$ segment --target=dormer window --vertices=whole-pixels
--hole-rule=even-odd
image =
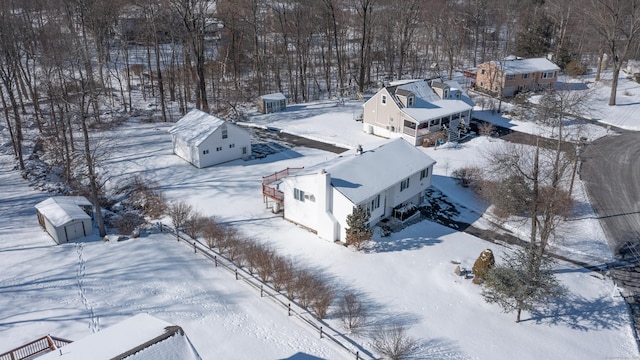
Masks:
[[[407,107],[413,107],[414,105],[415,98],[413,96],[409,96],[407,99]]]
[[[443,93],[443,97],[444,99],[448,99],[449,97],[449,89],[444,89]]]
[[[382,95],[381,98],[381,103],[384,105],[386,105],[387,101],[387,97],[386,95]]]

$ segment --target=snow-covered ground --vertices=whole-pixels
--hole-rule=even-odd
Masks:
[[[497,306],[484,303],[478,286],[454,274],[455,261],[468,270],[481,251],[489,247],[498,255],[510,250],[425,220],[387,238],[376,237],[373,245],[363,253],[327,242],[271,213],[263,204],[260,185],[261,177],[288,167],[309,166],[337,155],[301,146],[254,161],[236,161],[205,169],[197,169],[171,154],[171,139],[166,131],[172,124],[145,124],[131,122],[106,134],[113,154],[105,165],[112,176],[109,186],[137,174],[158,182],[170,200],[186,200],[204,214],[216,216],[248,235],[273,245],[279,252],[322,272],[339,287],[356,290],[371,310],[371,323],[398,320],[409,327],[409,334],[420,341],[420,359],[569,359],[636,358],[638,352],[627,307],[614,284],[609,279],[562,261],[556,265],[558,278],[568,289],[567,297],[550,304],[538,312],[523,314],[523,322],[516,324],[514,314],[502,314]],[[0,280],[0,352],[47,334],[76,340],[143,311],[183,327],[203,359],[262,359],[353,358],[319,334],[242,282],[166,234],[155,233],[121,242],[105,242],[95,239],[58,246],[39,228],[33,206],[48,195],[31,190],[12,167],[8,155],[0,155],[0,262],[4,267]],[[247,121],[250,125],[280,128],[284,131],[352,148],[361,143],[367,149],[384,140],[363,133],[361,123],[354,120],[362,103],[348,102],[344,105],[326,102],[291,106],[287,112],[251,116]],[[486,229],[488,217],[485,205],[447,176],[458,167],[482,163],[481,150],[500,142],[490,138],[477,138],[462,144],[423,149],[437,161],[432,185],[462,209],[460,219]],[[603,233],[589,205],[580,180],[573,192],[581,208],[563,225],[564,241],[553,245],[553,250],[582,261],[597,264],[611,259]],[[605,106],[609,96],[597,100],[603,117],[599,121],[614,122],[618,117]],[[334,336],[344,332],[331,310],[324,328]],[[372,350],[366,333],[346,335],[361,346],[361,353]],[[638,87],[624,81],[620,84],[638,95],[629,103],[639,103]],[[640,119],[628,116],[625,127],[640,128]],[[590,125],[590,137],[606,136],[599,126]],[[497,118],[522,131],[529,125]]]

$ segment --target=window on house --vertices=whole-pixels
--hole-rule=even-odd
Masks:
[[[203,154],[208,154],[209,152],[208,148],[207,150],[203,150]]]
[[[243,147],[242,149],[242,153],[243,155],[247,154],[247,147]]]
[[[524,91],[524,85],[519,85],[518,87],[518,91]]]
[[[482,73],[484,76],[485,72],[485,69],[482,69],[481,71],[481,75]]]
[[[414,97],[412,96],[410,97],[409,97],[407,101],[408,101],[408,105],[406,106],[410,107],[414,106]]]
[[[529,78],[529,74],[527,73],[523,74],[522,73],[522,78],[525,79]]]
[[[407,128],[416,129],[416,123],[412,122],[408,120],[404,120],[404,127]]]
[[[512,75],[506,75],[506,80],[508,81],[515,80],[515,75],[511,74]]]
[[[387,101],[387,97],[386,95],[382,95],[381,98],[381,103],[384,105],[386,105]]]
[[[367,204],[367,212],[371,212],[380,207],[380,194],[377,195],[377,196],[373,198],[369,204]]]
[[[426,168],[422,170],[420,174],[420,180],[421,180],[429,176],[429,170],[430,169]]]
[[[218,147],[217,146],[216,151],[222,151],[222,147]]]
[[[479,86],[482,87],[484,86],[483,82],[480,82]]]
[[[227,139],[228,137],[228,131],[226,127],[223,127],[222,130],[222,139]]]
[[[229,148],[234,148],[235,146],[235,144],[229,144]]]
[[[305,201],[304,193],[305,192],[299,189],[295,188],[294,189],[294,197],[295,199],[300,201],[303,202]]]
[[[405,189],[409,188],[409,177],[401,182],[400,191],[404,191]]]
[[[549,78],[553,78],[555,74],[555,72],[546,72],[542,74],[542,78],[546,78],[545,79]]]

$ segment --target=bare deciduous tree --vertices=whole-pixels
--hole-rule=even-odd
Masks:
[[[419,348],[418,342],[407,333],[407,327],[401,324],[395,322],[390,324],[383,324],[376,326],[371,333],[372,345],[373,349],[382,355],[387,359],[392,360],[398,360],[407,359],[415,355]]]
[[[184,224],[184,232],[193,239],[195,239],[202,235],[207,218],[198,210],[193,210],[185,221]]]
[[[367,317],[367,310],[362,300],[353,292],[348,291],[338,298],[338,314],[346,330],[351,332],[356,331],[365,324]]]
[[[170,205],[168,209],[168,214],[171,220],[176,231],[176,237],[179,237],[179,230],[184,227],[187,221],[190,217],[193,210],[192,206],[184,201],[180,201]]]

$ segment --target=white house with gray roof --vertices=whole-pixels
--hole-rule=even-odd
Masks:
[[[394,211],[405,207],[422,203],[424,199],[424,192],[431,184],[432,172],[435,161],[420,149],[399,138],[387,142],[376,148],[358,151],[350,150],[331,160],[303,170],[283,178],[278,185],[278,190],[284,194],[284,218],[312,230],[325,240],[346,242],[347,216],[353,212],[354,207],[362,206],[370,213],[369,225],[376,225],[380,220],[394,215]]]
[[[236,125],[194,108],[168,130],[172,137],[173,152],[180,157],[189,162],[198,168],[202,168],[242,158],[247,158],[251,156],[251,137],[248,131]]]
[[[440,131],[444,129],[457,129],[461,122],[464,126],[469,124],[474,103],[457,82],[453,81],[440,81],[419,79],[395,81],[381,89],[363,105],[363,128],[365,132],[387,138],[403,137],[413,145],[420,145],[428,134]]]

